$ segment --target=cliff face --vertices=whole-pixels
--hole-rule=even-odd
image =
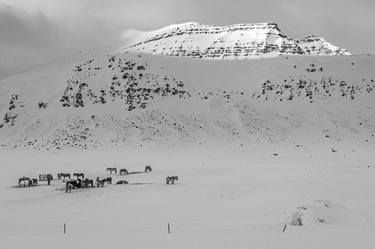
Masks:
[[[304,39],[298,41],[299,46],[303,49],[305,54],[308,55],[334,55],[332,56],[341,55],[350,55],[350,53],[345,49],[337,47],[326,41],[324,38],[316,36],[309,36]]]
[[[346,50],[335,46],[326,41],[322,38],[314,36],[309,36],[302,40],[298,40],[287,37],[279,28],[276,23],[239,24],[228,26],[211,26],[193,22],[169,26],[162,29],[146,33],[134,41],[126,50],[137,52],[163,55],[188,57],[208,59],[245,59],[265,57],[273,57],[281,55],[349,55],[350,53]]]

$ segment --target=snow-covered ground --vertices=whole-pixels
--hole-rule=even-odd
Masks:
[[[375,227],[375,159],[374,78],[375,56],[306,57],[298,56],[246,61],[213,61],[124,53],[89,58],[83,62],[55,64],[11,77],[0,82],[0,163],[0,249],[33,247],[44,248],[88,247],[93,248],[304,248],[373,248]],[[133,174],[115,179],[127,179],[129,185],[107,185],[103,188],[83,189],[66,194],[63,182],[53,181],[51,186],[15,188],[19,177],[26,176],[36,178],[38,174],[66,172],[83,172],[90,178],[107,176],[105,169],[109,167],[125,168],[130,171],[142,171],[147,164],[153,167],[153,173]],[[176,175],[180,178],[176,185],[165,185],[165,177]],[[169,222],[172,230],[171,234],[166,233]],[[64,222],[68,233],[62,234]]]
[[[228,147],[212,150],[207,149],[163,150],[157,148],[127,151],[118,150],[74,153],[16,152],[1,152],[0,221],[1,248],[22,248],[26,247],[51,248],[81,247],[88,248],[189,248],[193,246],[203,248],[372,248],[375,242],[374,234],[375,230],[375,158],[371,148],[347,155],[339,153],[290,150],[283,148],[273,148],[279,153],[276,157],[266,146],[246,147],[242,151]],[[128,180],[129,185],[107,185],[103,188],[84,189],[65,194],[63,182],[53,181],[51,186],[42,186],[27,188],[15,188],[19,176],[36,176],[40,173],[85,172],[90,178],[107,175],[105,169],[109,167],[126,168],[130,171],[142,171],[147,163],[152,165],[154,172],[115,177]],[[180,179],[175,185],[165,185],[165,176],[178,175]],[[167,222],[171,225],[171,234],[167,233]],[[66,223],[67,233],[63,234],[63,223]],[[302,226],[295,225],[299,216]],[[286,223],[286,231],[282,232]]]

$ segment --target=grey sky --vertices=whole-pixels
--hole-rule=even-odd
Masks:
[[[191,21],[195,21],[207,24],[217,24],[222,25],[251,22],[277,22],[286,34],[296,38],[301,38],[311,34],[316,34],[324,37],[334,44],[346,48],[353,53],[375,53],[375,1],[371,0],[235,0],[0,0],[0,78],[33,65],[76,53],[80,50],[113,44],[121,42],[122,35],[127,29],[150,30],[162,27],[170,24]]]

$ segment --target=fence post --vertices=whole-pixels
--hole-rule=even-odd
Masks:
[[[170,234],[171,233],[170,224],[168,221],[168,234]]]
[[[283,230],[284,233],[286,229],[286,227],[287,225],[285,223]]]
[[[66,225],[65,222],[63,228],[64,228],[63,231],[64,229],[64,234],[66,234]]]

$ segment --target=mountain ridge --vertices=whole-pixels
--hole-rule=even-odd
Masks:
[[[186,23],[170,25],[166,27],[153,31],[143,33],[133,40],[125,50],[135,52],[173,56],[177,56],[208,59],[249,59],[267,57],[273,57],[283,55],[351,55],[346,49],[337,47],[327,41],[323,38],[318,36],[308,36],[301,40],[290,38],[282,32],[277,23],[273,22],[258,23],[236,24],[225,26],[204,25],[197,22],[186,22]]]

